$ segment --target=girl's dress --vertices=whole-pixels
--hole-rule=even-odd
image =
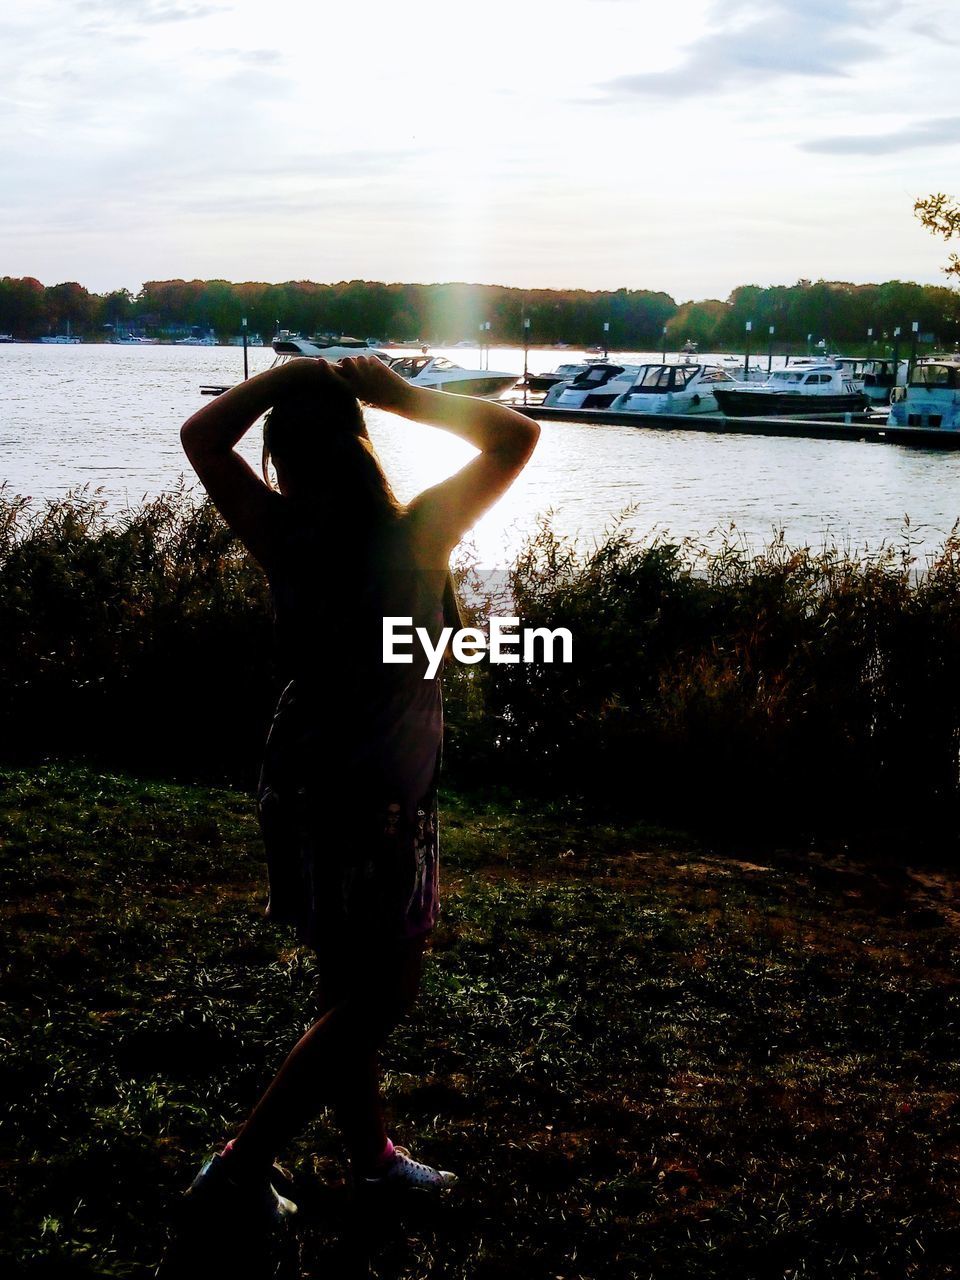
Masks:
[[[413,661],[396,665],[383,662],[383,617],[411,619],[397,629],[415,635],[415,627],[425,627],[434,647],[444,624],[459,629],[461,622],[450,571],[416,567],[416,520],[404,513],[352,532],[341,520],[316,523],[288,503],[282,540],[269,572],[281,661],[291,677],[281,693],[267,740],[257,796],[257,810],[266,849],[270,893],[267,914],[274,921],[294,925],[301,941],[319,951],[343,951],[428,934],[437,920],[439,883],[438,785],[442,755],[443,721],[440,677],[425,678],[427,659],[418,640],[403,649]]]

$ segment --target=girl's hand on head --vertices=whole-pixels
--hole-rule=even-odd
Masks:
[[[407,382],[376,356],[343,357],[333,367],[358,399],[372,406],[402,412],[411,399],[413,390]]]
[[[322,358],[297,356],[287,361],[275,371],[288,392],[306,395],[314,394],[322,396],[325,389],[333,385],[352,391],[340,375],[335,365]]]

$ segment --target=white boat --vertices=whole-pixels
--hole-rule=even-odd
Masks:
[[[743,358],[731,355],[720,357],[719,366],[736,381],[747,382],[764,382],[768,376],[767,370],[760,364],[756,363],[746,366]]]
[[[960,355],[924,357],[914,365],[913,373],[905,387],[895,387],[891,394],[891,407],[887,423],[894,427],[915,426],[951,431],[960,430]]]
[[[580,362],[559,364],[555,370],[538,374],[528,373],[526,383],[528,390],[536,392],[545,392],[559,382],[568,382],[594,364],[603,362],[599,359],[593,358]]]
[[[44,344],[71,345],[80,344],[83,339],[71,335],[70,322],[67,320],[65,334],[42,336],[39,341]]]
[[[193,336],[181,339],[175,341],[174,345],[211,347],[219,345],[217,339],[212,331],[207,334],[202,336]]]
[[[391,368],[415,386],[492,399],[497,398],[516,385],[518,374],[486,370],[465,370],[445,357],[428,355],[400,356],[390,359]]]
[[[893,359],[881,358],[849,358],[839,357],[838,361],[848,375],[864,383],[864,393],[872,404],[884,404],[889,403],[894,386],[905,386],[909,364],[907,360],[900,360],[895,372]]]
[[[740,382],[724,388],[718,387],[715,394],[720,410],[728,416],[774,416],[803,414],[810,415],[860,411],[868,405],[862,382],[848,376],[836,359],[795,362],[784,368],[773,370],[765,382],[758,384]]]
[[[632,412],[648,414],[688,414],[717,412],[719,407],[714,393],[718,387],[730,387],[738,385],[720,366],[686,362],[679,364],[650,364],[642,366],[632,386],[611,403],[610,409],[619,412]]]
[[[111,340],[111,345],[140,346],[150,346],[159,344],[159,339],[127,334],[121,337],[116,337]]]
[[[420,355],[392,356],[382,349],[368,346],[359,340],[341,337],[326,345],[294,335],[276,337],[272,345],[279,358],[294,356],[312,356],[334,361],[363,354],[377,357],[414,386],[485,398],[497,398],[518,382],[518,374],[488,370],[465,369],[442,356]]]
[[[544,407],[577,408],[610,408],[613,401],[631,388],[642,367],[638,364],[622,364],[603,360],[593,363],[569,381],[557,383],[548,390],[543,402]]]
[[[348,337],[330,338],[326,337],[309,339],[284,331],[273,339],[272,346],[277,355],[282,357],[299,356],[319,357],[331,361],[361,355],[375,355],[389,365],[393,358],[380,348],[368,346],[366,342]]]

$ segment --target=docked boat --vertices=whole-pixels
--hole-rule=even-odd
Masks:
[[[148,346],[159,345],[159,340],[155,338],[151,338],[144,336],[128,334],[123,336],[119,336],[111,339],[111,345],[138,346]]]
[[[697,355],[699,350],[698,343],[688,338],[680,349],[680,354],[691,355]]]
[[[650,364],[642,366],[631,387],[612,402],[609,409],[620,412],[633,412],[647,414],[688,414],[717,412],[719,407],[715,392],[718,387],[733,387],[738,385],[720,366],[686,362],[679,364]]]
[[[536,392],[546,392],[557,383],[570,381],[592,365],[601,362],[596,359],[590,359],[585,361],[576,363],[560,363],[554,371],[537,374],[528,373],[526,380],[527,389]]]
[[[631,388],[642,366],[636,364],[621,364],[602,360],[591,364],[582,372],[569,381],[557,383],[547,392],[543,402],[544,407],[609,409],[613,401]]]
[[[960,355],[925,357],[918,361],[906,386],[893,388],[888,422],[890,426],[914,426],[953,431],[960,430]]]
[[[219,345],[215,335],[212,331],[207,334],[200,336],[193,336],[176,340],[174,345],[183,346],[192,346],[211,347]]]
[[[312,356],[334,361],[363,354],[377,357],[414,386],[485,398],[496,398],[517,384],[518,374],[497,371],[465,369],[444,357],[425,354],[393,357],[381,348],[371,347],[356,339],[340,337],[331,341],[329,345],[322,345],[324,340],[310,340],[294,335],[276,337],[272,345],[279,358],[294,356]]]
[[[517,374],[486,370],[471,370],[462,368],[443,356],[432,356],[426,355],[390,357],[390,368],[415,386],[490,399],[497,398],[516,385],[518,378]]]
[[[905,360],[899,361],[896,370],[892,359],[876,358],[849,358],[839,357],[838,361],[848,376],[863,382],[864,393],[872,404],[877,405],[888,404],[894,386],[905,386],[909,362]]]
[[[721,411],[728,416],[778,416],[830,414],[861,411],[869,405],[862,382],[847,375],[835,360],[815,360],[808,363],[797,363],[772,371],[765,383],[737,383],[728,388],[718,387],[714,393]]]
[[[42,336],[39,341],[44,344],[59,345],[73,345],[80,344],[82,339],[71,334],[70,321],[66,322],[66,332],[62,334]]]
[[[768,376],[768,372],[763,366],[756,362],[747,366],[743,358],[731,355],[720,357],[719,367],[736,381],[747,382],[765,382]]]
[[[386,363],[390,363],[392,358],[382,348],[370,347],[365,341],[347,336],[324,335],[307,338],[282,330],[273,340],[271,345],[278,356],[306,356],[334,361],[343,358],[361,355],[376,355]]]

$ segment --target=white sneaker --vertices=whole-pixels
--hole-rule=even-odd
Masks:
[[[458,1181],[457,1175],[449,1171],[437,1170],[412,1158],[408,1149],[401,1146],[395,1146],[393,1158],[382,1174],[375,1176],[365,1176],[358,1180],[363,1188],[373,1189],[381,1187],[410,1187],[439,1189],[451,1186]]]

